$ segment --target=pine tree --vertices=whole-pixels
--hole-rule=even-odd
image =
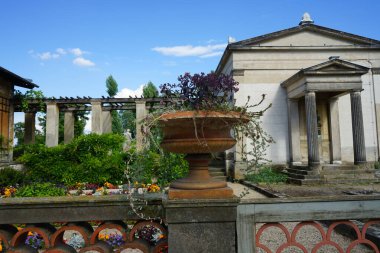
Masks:
[[[111,111],[112,123],[112,132],[114,133],[118,133],[122,134],[123,133],[123,129],[121,119],[119,115],[118,111]],[[114,97],[117,94],[118,90],[118,85],[116,81],[111,74],[106,80],[106,84],[107,92],[110,97]]]

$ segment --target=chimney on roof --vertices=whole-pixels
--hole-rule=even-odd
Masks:
[[[236,39],[230,36],[228,38],[228,44],[230,44],[236,42]]]
[[[340,56],[331,56],[328,58],[331,62],[331,60],[335,60],[340,58]]]
[[[310,14],[306,12],[305,12],[302,17],[302,19],[300,23],[298,24],[300,25],[311,24],[315,23],[314,22],[311,18]]]

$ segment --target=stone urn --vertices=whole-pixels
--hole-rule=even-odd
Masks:
[[[231,136],[231,128],[235,125],[242,122],[248,123],[248,119],[238,112],[200,111],[180,111],[163,114],[159,119],[159,123],[163,131],[163,139],[160,146],[165,150],[170,152],[186,154],[186,159],[189,164],[189,173],[188,177],[177,180],[170,184],[169,195],[169,199],[195,199],[232,198],[233,194],[232,189],[228,187],[226,181],[213,180],[209,174],[208,165],[211,159],[211,153],[222,152],[232,147],[236,144],[236,140]]]

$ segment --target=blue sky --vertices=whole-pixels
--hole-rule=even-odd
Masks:
[[[46,96],[84,96],[99,97],[105,94],[105,80],[111,73],[119,84],[119,89],[130,92],[138,90],[141,85],[151,81],[157,86],[165,82],[175,82],[178,75],[187,72],[208,72],[215,69],[226,44],[228,36],[241,40],[292,27],[298,25],[303,12],[309,12],[316,24],[380,40],[380,0],[364,0],[360,2],[351,0],[280,0],[274,1],[238,0],[234,1],[218,0],[166,0],[137,1],[117,0],[24,0],[1,0],[0,5],[0,66],[37,83]]]

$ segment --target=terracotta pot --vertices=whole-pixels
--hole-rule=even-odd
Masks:
[[[177,180],[170,185],[171,188],[179,189],[194,190],[211,189],[224,188],[228,185],[223,181],[216,181],[211,178],[208,171],[208,166],[210,159],[210,153],[221,152],[226,150],[232,147],[236,144],[236,140],[231,135],[231,128],[240,122],[248,122],[248,118],[242,117],[240,113],[234,112],[199,111],[181,111],[179,112],[167,113],[161,116],[159,121],[163,131],[163,140],[160,146],[165,150],[170,152],[187,154],[186,159],[189,163],[190,170],[189,177]]]
[[[247,117],[242,117],[240,113],[236,112],[199,111],[181,111],[179,112],[167,113],[162,115],[159,121],[164,133],[164,138],[161,144],[162,148],[170,152],[190,154],[211,153],[224,151],[234,146],[237,141],[231,137],[231,129],[233,125],[242,121],[247,123],[248,121]]]

